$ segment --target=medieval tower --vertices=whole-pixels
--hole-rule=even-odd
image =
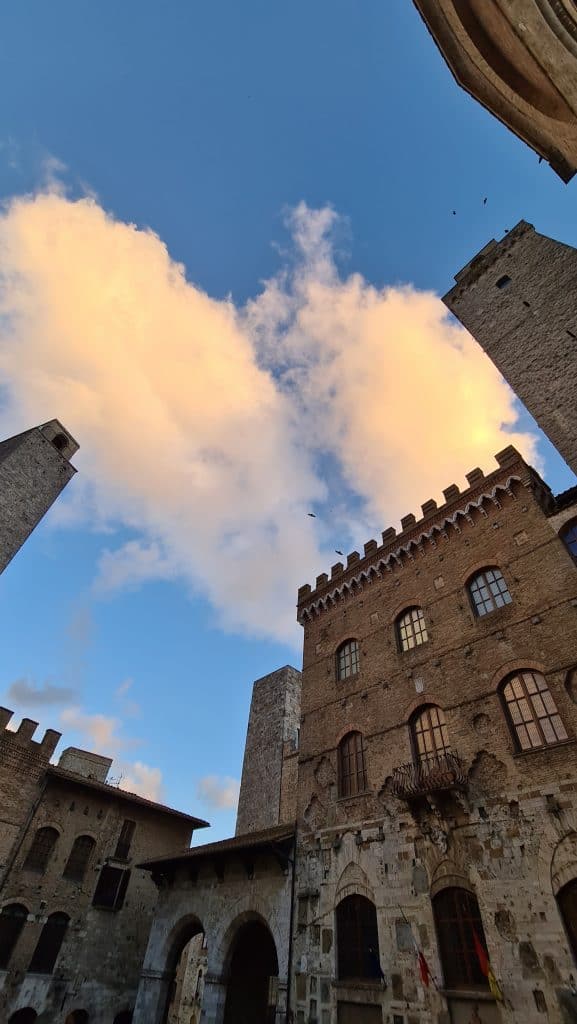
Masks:
[[[0,574],[6,567],[76,472],[70,461],[80,446],[58,420],[54,419],[44,424],[21,433],[0,443]]]
[[[536,232],[530,224],[522,221],[499,242],[492,240],[455,276],[456,284],[444,298],[444,302],[481,345],[571,468],[577,472],[577,314],[575,299],[577,292],[577,250]]]

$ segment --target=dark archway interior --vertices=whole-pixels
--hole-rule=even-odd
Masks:
[[[172,976],[172,981],[168,990],[166,1004],[163,1019],[164,1024],[169,1018],[172,1004],[176,994],[176,983],[177,971],[181,960],[190,942],[195,936],[203,934],[204,930],[202,925],[196,918],[192,918],[183,924],[179,929],[169,953],[166,969],[168,974]]]
[[[557,896],[557,901],[566,930],[569,938],[574,960],[577,964],[577,880],[573,879],[561,889]]]
[[[276,984],[274,980],[278,975],[278,960],[274,941],[268,928],[260,921],[250,921],[241,927],[234,941],[230,965],[225,1008],[224,1024],[274,1024],[276,1007]]]
[[[125,1010],[117,1014],[114,1019],[114,1024],[131,1024],[133,1017],[133,1012],[130,1010]]]
[[[87,1011],[83,1009],[75,1009],[69,1013],[65,1020],[65,1024],[88,1024],[89,1020],[89,1015]]]
[[[37,1012],[29,1006],[28,1008],[24,1008],[17,1011],[9,1018],[8,1024],[33,1024],[37,1019]]]

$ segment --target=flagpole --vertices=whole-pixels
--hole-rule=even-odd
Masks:
[[[425,957],[416,940],[413,931],[412,926],[405,913],[402,907],[398,903],[398,908],[409,928],[414,947],[418,955],[423,957],[424,960],[427,967],[428,974],[432,981],[437,992],[441,993],[441,990],[434,975],[431,972]]]

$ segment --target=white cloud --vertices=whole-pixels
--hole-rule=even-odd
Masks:
[[[119,718],[98,713],[88,713],[77,707],[70,707],[63,710],[60,717],[63,728],[72,730],[78,734],[80,742],[84,742],[91,751],[113,758],[114,762],[109,773],[109,781],[128,791],[133,792],[152,800],[163,800],[162,774],[160,769],[152,767],[139,760],[131,761],[126,759],[126,752],[140,744],[140,740],[122,735],[122,723]],[[128,679],[120,686],[118,691],[126,692],[133,680]]]
[[[75,691],[71,688],[59,686],[47,682],[37,687],[32,680],[20,678],[11,683],[6,694],[6,700],[22,707],[30,708],[51,706],[68,703],[75,698]]]
[[[287,640],[295,639],[294,608],[297,587],[333,562],[333,549],[368,539],[368,531],[392,524],[478,464],[491,470],[493,454],[511,442],[532,457],[534,440],[516,432],[513,396],[488,359],[462,328],[450,322],[439,298],[408,286],[376,290],[359,275],[339,277],[330,236],[339,220],[332,210],[311,211],[302,203],[290,218],[296,257],[244,310],[227,301],[215,301],[189,282],[157,236],[109,217],[93,198],[73,201],[54,191],[12,201],[0,217],[0,373],[9,386],[2,426],[7,434],[57,414],[79,439],[81,479],[72,485],[74,512],[93,524],[124,525],[135,538],[115,549],[109,545],[100,558],[96,587],[100,593],[157,579],[180,579],[210,599],[224,626]],[[311,506],[319,513],[315,521],[306,516]]]
[[[136,761],[127,766],[120,780],[119,787],[124,790],[135,793],[157,802],[163,800],[163,793],[162,774],[160,769],[151,767],[140,761]]]
[[[199,780],[196,789],[196,797],[210,807],[221,810],[228,809],[236,809],[238,802],[240,787],[240,782],[232,777],[222,777],[215,775],[207,775]]]

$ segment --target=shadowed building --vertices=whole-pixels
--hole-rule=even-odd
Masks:
[[[577,9],[574,0],[413,0],[458,83],[469,93],[544,158],[564,181],[569,181],[577,169]]]
[[[500,241],[491,240],[455,277],[456,284],[442,300],[483,348],[571,468],[577,473],[577,249],[536,232],[532,225],[522,221]]]
[[[58,420],[54,419],[47,423],[0,442],[0,573],[3,571],[76,472],[69,459],[78,451],[79,446]]]

